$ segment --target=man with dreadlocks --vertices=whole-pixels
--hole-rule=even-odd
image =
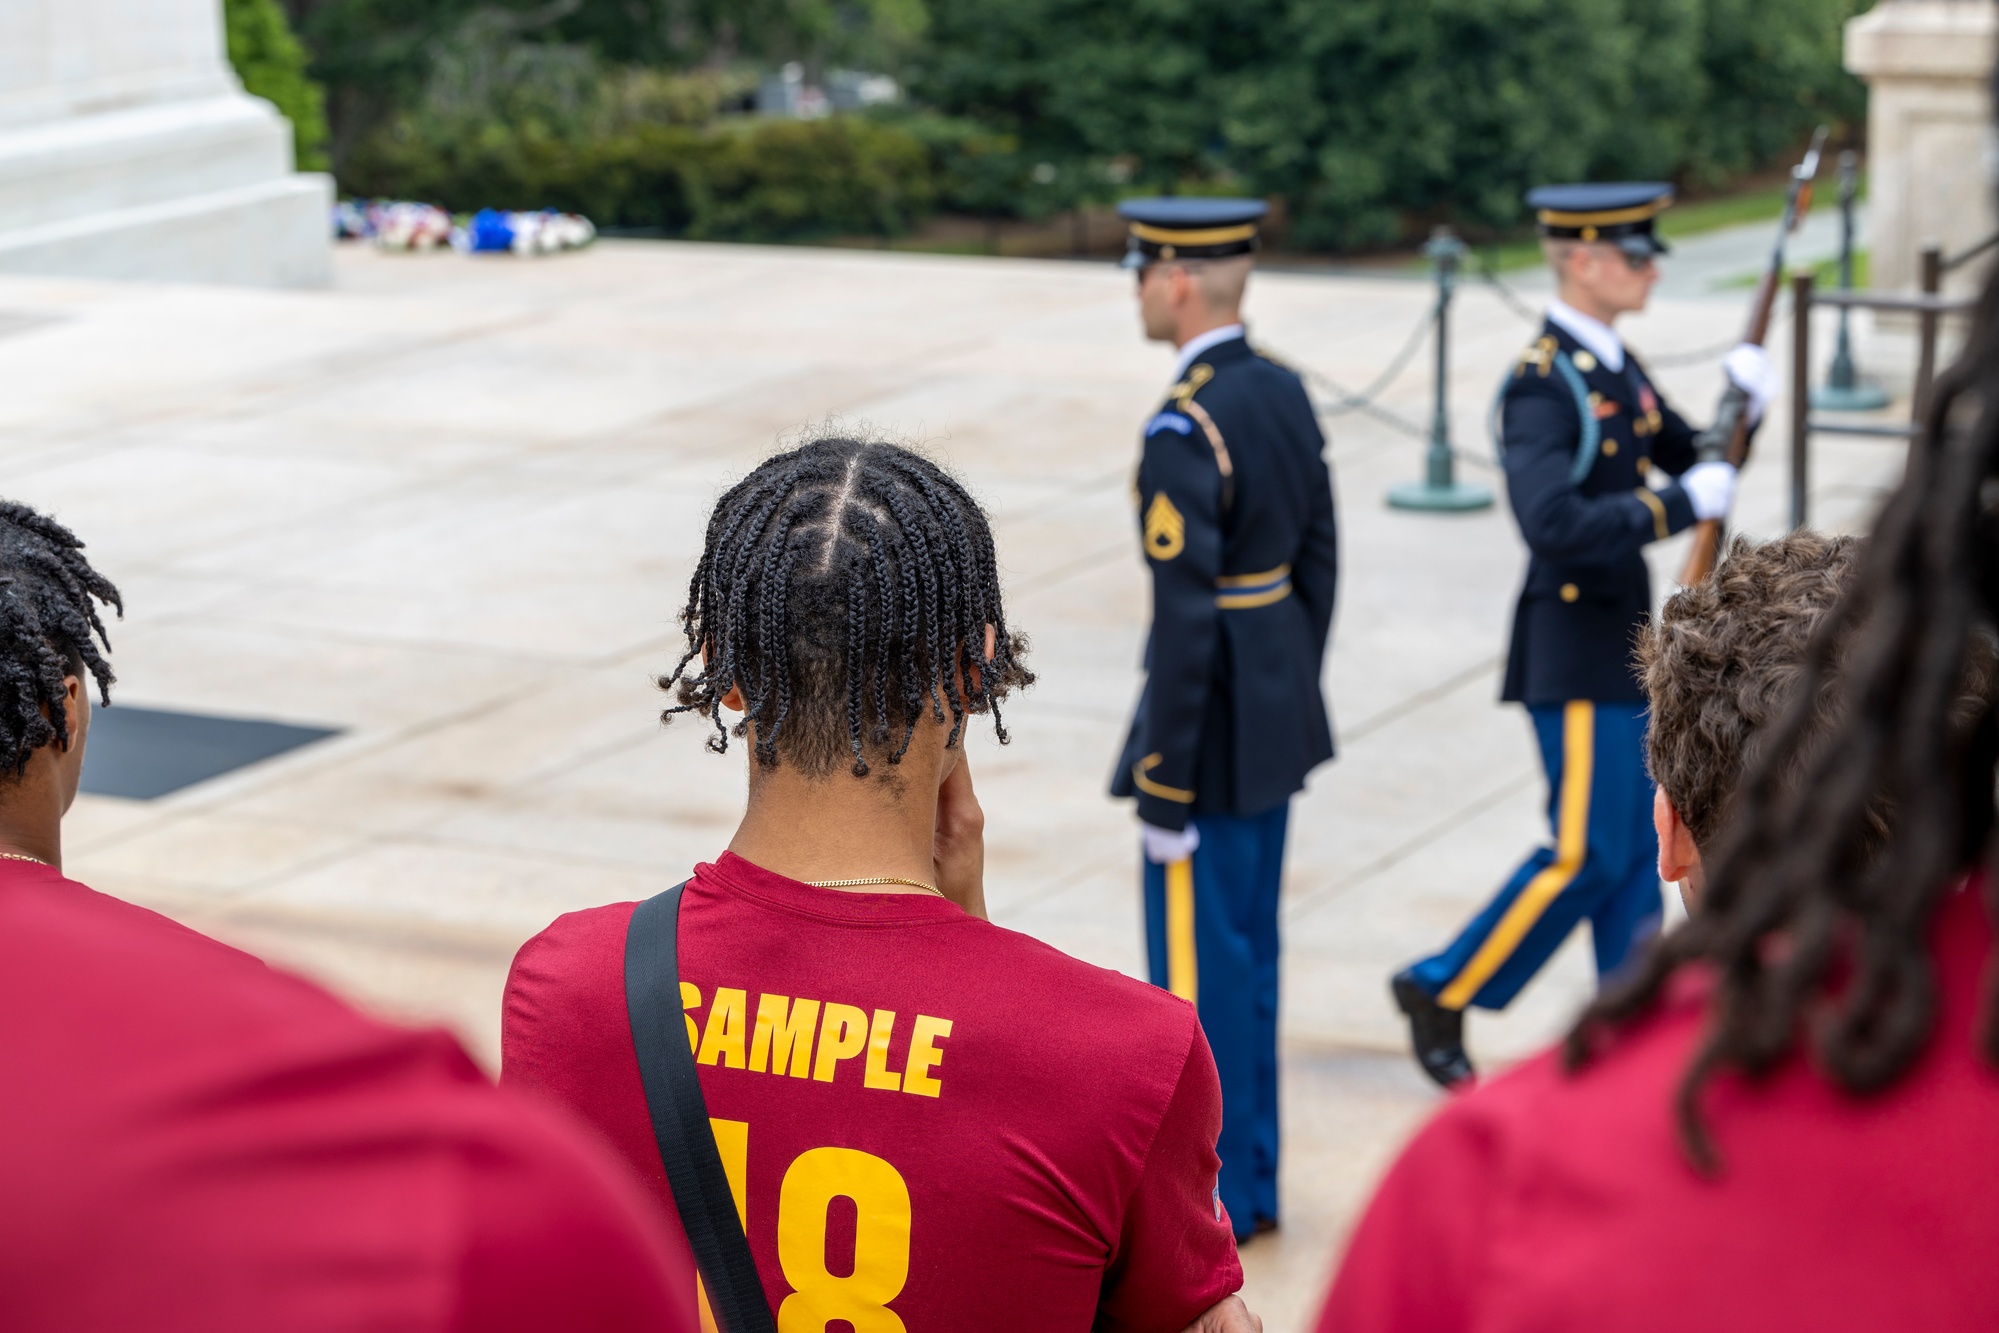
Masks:
[[[1354,1239],[1318,1325],[1322,1333],[1488,1329],[1583,1330],[1790,1329],[1967,1333],[1999,1327],[1999,987],[1993,986],[1999,700],[1990,666],[1999,614],[1999,273],[1988,279],[1958,362],[1937,380],[1899,485],[1733,791],[1729,815],[1702,850],[1706,880],[1697,911],[1584,1014],[1563,1046],[1449,1103],[1392,1168]]]
[[[705,1113],[777,1328],[1007,1330],[1249,1328],[1229,1218],[1215,1196],[1220,1097],[1214,1065],[1191,1005],[985,921],[982,822],[962,741],[972,714],[991,713],[1001,743],[1000,702],[1032,679],[1002,604],[987,518],[956,480],[913,451],[863,439],[823,438],[769,459],[716,503],[682,617],[687,651],[661,684],[677,692],[667,717],[692,710],[712,720],[715,753],[740,736],[748,753],[748,807],[727,849],[681,888],[672,961]],[[657,1000],[627,989],[637,903],[566,914],[519,951],[505,991],[503,1083],[538,1088],[580,1111],[619,1149],[666,1209],[677,1210],[634,1040]]]
[[[1124,266],[1135,272],[1143,333],[1178,348],[1173,388],[1144,430],[1136,487],[1142,547],[1152,590],[1152,620],[1145,651],[1145,681],[1111,785],[1112,796],[1133,798],[1140,824],[1146,941],[1152,982],[1196,1003],[1225,1088],[1220,1195],[1243,1238],[1276,1227],[1279,1214],[1278,911],[1290,800],[1335,750],[1321,685],[1338,575],[1334,498],[1317,416],[1298,376],[1250,346],[1240,312],[1267,206],[1248,199],[1165,198],[1127,201],[1119,209],[1131,226]]]
[[[0,1326],[12,1333],[137,1329],[236,1333],[387,1328],[457,1333],[571,1329],[689,1329],[690,1278],[648,1205],[614,1162],[573,1123],[495,1091],[445,1033],[403,1031],[360,1016],[322,991],[142,908],[96,893],[62,875],[61,818],[76,796],[89,729],[91,681],[107,703],[112,674],[96,603],[122,605],[69,530],[21,504],[0,501],[0,1084]]]

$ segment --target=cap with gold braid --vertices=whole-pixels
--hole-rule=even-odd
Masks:
[[[1269,210],[1264,201],[1244,198],[1161,197],[1124,201],[1117,208],[1131,229],[1121,267],[1137,270],[1155,262],[1223,258],[1252,253],[1258,248],[1260,223]]]
[[[1548,238],[1610,242],[1638,259],[1667,252],[1668,247],[1654,230],[1655,218],[1673,203],[1673,186],[1662,182],[1620,182],[1549,185],[1530,190],[1525,202],[1536,211],[1540,233]]]

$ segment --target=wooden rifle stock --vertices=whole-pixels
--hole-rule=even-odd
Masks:
[[[1758,282],[1742,342],[1763,346],[1767,337],[1783,271],[1786,240],[1808,209],[1813,181],[1827,129],[1820,126],[1804,159],[1792,174],[1792,183],[1772,256]],[[1731,383],[1722,396],[1713,424],[1696,439],[1696,462],[1725,461],[1740,469],[1746,462],[1750,448],[1749,400],[1745,391]],[[1707,577],[1717,561],[1723,534],[1723,519],[1705,519],[1695,523],[1688,557],[1678,582],[1686,587]],[[1805,410],[1800,403],[1793,410]]]

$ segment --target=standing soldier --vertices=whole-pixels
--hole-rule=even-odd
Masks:
[[[1334,751],[1320,680],[1334,602],[1337,548],[1331,481],[1315,414],[1299,377],[1250,348],[1239,313],[1266,205],[1254,200],[1170,198],[1126,202],[1119,210],[1131,225],[1124,266],[1136,272],[1144,333],[1179,348],[1174,386],[1145,429],[1137,485],[1142,546],[1152,578],[1154,614],[1145,657],[1146,681],[1111,788],[1114,797],[1135,797],[1142,830],[1145,919],[1151,981],[1196,1004],[1221,1077],[1224,1105],[1219,1194],[1241,1237],[1277,1226],[1278,1100],[1278,906],[1289,799]]]
[[[1666,246],[1654,233],[1654,219],[1671,201],[1671,187],[1655,183],[1549,185],[1528,193],[1558,288],[1540,335],[1522,354],[1501,396],[1502,449],[1511,506],[1531,555],[1514,620],[1502,699],[1527,705],[1548,779],[1554,846],[1537,849],[1449,947],[1393,977],[1391,992],[1410,1022],[1414,1051],[1426,1074],[1447,1087],[1473,1076],[1461,1039],[1466,1005],[1503,1009],[1585,916],[1590,920],[1599,977],[1609,974],[1660,927],[1661,909],[1651,781],[1644,766],[1645,702],[1633,661],[1635,637],[1653,609],[1644,546],[1729,511],[1737,473],[1727,462],[1696,462],[1694,428],[1665,404],[1611,326],[1617,316],[1644,309]],[[1750,420],[1759,419],[1771,393],[1771,368],[1762,348],[1742,343],[1724,361],[1728,376],[1750,396]]]

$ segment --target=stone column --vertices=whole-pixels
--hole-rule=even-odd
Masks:
[[[290,126],[268,102],[244,94],[225,57],[220,0],[0,0],[0,271],[291,286],[323,285],[330,275],[330,177],[294,172]]]
[[[1871,238],[1871,285],[1886,290],[1913,290],[1918,284],[1918,253],[1923,242],[1935,240],[1951,254],[1987,237],[1996,226],[1992,156],[1994,136],[1989,84],[1999,46],[1999,7],[1990,0],[1885,0],[1850,21],[1845,30],[1845,66],[1869,84],[1868,155],[1868,228]],[[1958,274],[1952,285],[1968,284],[1971,274]]]

